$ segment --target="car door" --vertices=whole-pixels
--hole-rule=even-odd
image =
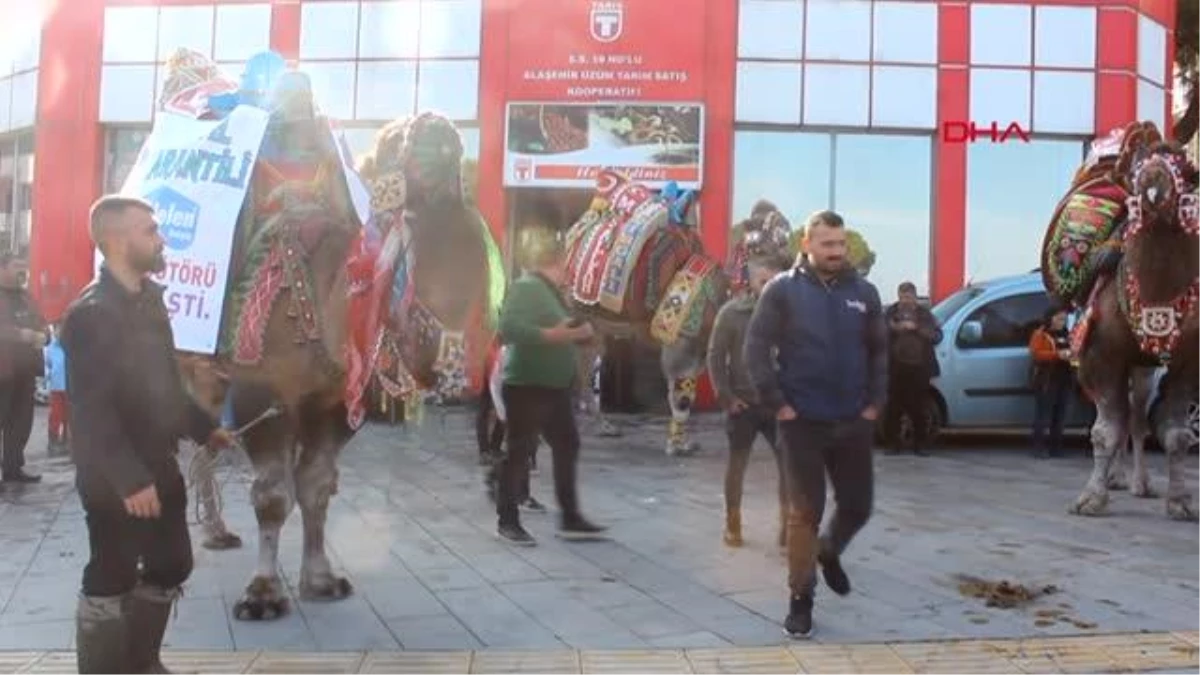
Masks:
[[[952,416],[954,426],[1019,427],[1031,424],[1034,407],[1033,391],[1030,386],[1031,359],[1027,348],[1032,331],[1041,323],[1051,301],[1044,291],[1018,293],[989,300],[969,312],[953,339],[956,352],[955,384],[958,389],[957,408]],[[963,326],[977,321],[982,328],[978,341],[965,340]]]

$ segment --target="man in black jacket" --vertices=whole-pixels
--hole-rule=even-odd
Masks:
[[[112,195],[99,199],[91,208],[91,237],[106,259],[98,279],[85,288],[66,314],[62,337],[68,365],[68,392],[76,434],[72,449],[77,470],[76,484],[87,518],[91,556],[83,572],[82,591],[77,612],[77,656],[79,673],[164,672],[159,653],[171,607],[193,566],[191,543],[186,520],[186,488],[176,457],[178,442],[184,435],[213,447],[226,447],[233,439],[185,393],[175,356],[173,333],[162,296],[163,289],[146,277],[164,268],[163,245],[151,204],[127,197]]]
[[[941,331],[931,310],[919,304],[915,284],[906,280],[898,286],[898,300],[884,312],[889,334],[888,402],[884,427],[896,451],[902,450],[901,420],[906,416],[911,422],[914,455],[927,456],[928,415],[930,402],[930,380],[940,374],[934,346],[941,340]]]
[[[4,482],[33,483],[40,481],[40,476],[30,474],[24,471],[24,452],[31,432],[34,414],[36,379],[44,370],[43,351],[47,337],[46,323],[22,282],[24,263],[10,254],[2,254],[0,258],[0,443],[2,459],[2,478]]]
[[[790,603],[784,630],[795,638],[811,635],[816,563],[820,563],[826,583],[838,595],[850,593],[850,583],[840,563],[840,554],[870,517],[873,501],[872,441],[877,417],[885,401],[886,365],[886,333],[878,291],[846,263],[846,233],[842,218],[830,210],[811,215],[806,226],[807,259],[790,272],[778,276],[765,287],[750,320],[744,347],[744,358],[761,405],[776,411],[789,491],[787,533]],[[836,510],[824,536],[817,537],[825,507],[826,471],[833,486]]]

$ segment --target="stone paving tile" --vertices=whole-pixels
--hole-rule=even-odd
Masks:
[[[619,418],[625,437],[607,440],[585,435],[580,469],[581,499],[588,516],[611,527],[609,542],[570,544],[553,538],[557,519],[547,451],[532,490],[550,506],[549,514],[523,516],[540,545],[531,549],[511,549],[494,537],[495,509],[482,493],[468,414],[434,412],[420,429],[367,426],[341,457],[341,487],[330,508],[328,540],[332,562],[357,588],[352,598],[324,606],[293,601],[293,614],[265,625],[235,621],[229,615],[256,565],[255,521],[248,499],[251,476],[244,457],[233,457],[221,468],[228,524],[248,543],[241,551],[212,552],[196,547],[196,567],[166,641],[180,648],[258,650],[532,649],[784,645],[779,625],[786,610],[785,562],[776,547],[775,469],[768,452],[755,452],[747,475],[743,514],[748,545],[736,551],[722,546],[724,441],[719,417],[702,414],[696,424],[705,454],[669,459],[660,451],[664,420]],[[1161,499],[1141,500],[1114,492],[1108,519],[1080,519],[1065,513],[1090,471],[1090,460],[1080,455],[1035,464],[1008,442],[938,451],[933,458],[877,456],[876,513],[844,558],[856,592],[844,599],[822,592],[817,604],[818,644],[975,637],[993,639],[1147,630],[1194,632],[1200,625],[1198,528],[1165,519]],[[0,648],[69,648],[79,574],[87,556],[86,533],[69,462],[44,459],[44,417],[38,417],[29,462],[46,477],[40,486],[0,486]],[[963,573],[1029,584],[1056,584],[1061,593],[1020,608],[996,611],[959,595],[954,577]],[[302,542],[301,518],[294,512],[281,536],[280,572],[293,595]],[[1149,457],[1153,483],[1164,488],[1164,457]],[[1014,656],[1014,667],[1035,668],[1051,658]],[[1195,491],[1198,461],[1188,459],[1187,483]],[[1046,610],[1062,610],[1066,620],[1039,621]]]
[[[521,652],[493,650],[477,651],[470,664],[470,673],[485,673],[489,674],[508,673],[578,673],[580,668],[579,655],[577,651],[525,651]]]
[[[690,649],[685,653],[695,673],[800,673],[799,664],[793,655],[785,649],[776,647],[770,648],[713,649]]]
[[[469,652],[430,652],[409,651],[405,652],[382,653],[374,652],[367,655],[360,667],[359,673],[402,674],[456,674],[469,672],[473,654]]]

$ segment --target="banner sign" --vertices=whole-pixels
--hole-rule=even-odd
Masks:
[[[519,100],[600,102],[604,101],[692,101],[704,98],[703,71],[705,62],[706,0],[521,0],[509,21],[507,96]]]
[[[600,169],[612,168],[628,175],[634,180],[656,188],[674,180],[682,188],[700,189],[703,171],[704,106],[698,103],[620,105],[616,104],[509,103],[507,113],[504,185],[510,187],[572,187],[593,188]]]
[[[165,246],[166,269],[153,278],[167,287],[163,298],[170,316],[177,350],[205,354],[216,354],[235,230],[269,118],[268,111],[240,104],[223,120],[199,120],[182,115],[160,113],[120,193],[140,197],[153,204]],[[97,268],[104,258],[97,250]]]

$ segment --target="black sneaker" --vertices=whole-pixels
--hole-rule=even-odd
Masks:
[[[850,581],[840,562],[840,558],[837,554],[824,548],[818,556],[818,561],[822,568],[823,578],[831,590],[840,596],[848,595],[851,591]]]
[[[790,598],[789,612],[784,624],[785,634],[794,639],[808,639],[813,633],[813,623],[812,619],[813,599],[811,595],[800,595]]]
[[[530,497],[520,504],[520,507],[530,512],[545,513],[547,510],[544,504],[532,497]]]
[[[37,483],[42,480],[41,476],[29,474],[20,469],[17,470],[9,472],[5,472],[2,477],[3,482],[21,483],[28,484]]]
[[[522,546],[536,546],[536,541],[520,524],[502,524],[498,526],[497,535],[502,539],[513,545]]]
[[[598,539],[603,538],[603,533],[607,531],[607,527],[596,525],[590,522],[581,516],[577,516],[572,518],[564,518],[559,530],[557,534],[560,538],[574,540],[581,540]]]

